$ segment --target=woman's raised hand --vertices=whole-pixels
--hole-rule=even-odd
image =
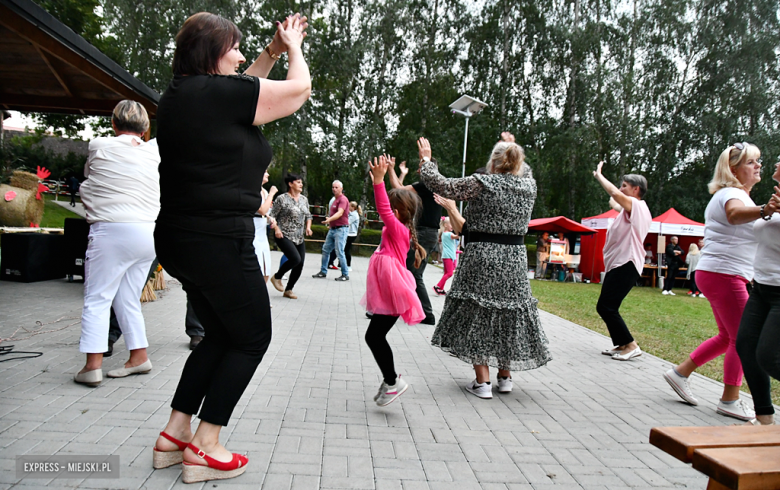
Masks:
[[[444,208],[449,212],[458,211],[454,200],[446,198],[434,193],[434,201]]]
[[[286,52],[292,47],[300,47],[307,34],[305,31],[308,26],[307,17],[302,16],[299,12],[286,18],[284,22],[277,22],[277,30],[274,36],[273,42],[275,46],[279,51],[274,50],[277,54]]]
[[[432,152],[430,144],[426,138],[421,137],[417,142],[420,160],[424,160],[427,157],[429,160],[432,156]]]
[[[378,185],[384,181],[384,177],[387,171],[389,164],[387,160],[383,155],[379,157],[375,157],[373,163],[369,159],[369,164],[372,175],[373,183]]]
[[[508,132],[503,132],[502,131],[501,136],[502,141],[507,142],[515,142],[515,137],[512,133]]]
[[[602,168],[604,164],[603,160],[602,162],[601,160],[598,165],[596,170],[593,173],[594,177],[597,177],[602,174]]]

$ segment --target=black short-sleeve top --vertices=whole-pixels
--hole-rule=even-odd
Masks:
[[[253,125],[260,88],[259,78],[243,75],[196,75],[192,76],[175,76],[160,100],[157,113],[158,128],[157,135],[161,161],[160,175],[161,208],[157,223],[199,233],[243,237],[254,237],[253,216],[262,203],[262,179],[272,157],[272,150],[259,128]]]
[[[412,186],[422,200],[422,211],[419,217],[417,225],[418,227],[439,228],[441,222],[442,212],[442,208],[435,200],[433,192],[426,187],[424,183],[420,182],[415,182]]]

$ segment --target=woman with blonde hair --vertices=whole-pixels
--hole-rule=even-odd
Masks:
[[[445,301],[444,309],[432,337],[432,344],[473,365],[477,378],[466,386],[467,391],[482,399],[493,398],[488,366],[498,368],[498,393],[509,393],[512,389],[511,370],[528,370],[541,367],[551,360],[547,340],[539,319],[536,300],[532,296],[527,274],[527,255],[524,240],[536,195],[536,183],[525,168],[523,148],[507,136],[495,145],[489,159],[486,175],[476,174],[463,178],[446,178],[439,173],[437,163],[431,159],[431,146],[424,137],[418,141],[421,181],[432,191],[445,198],[469,201],[463,216],[468,224],[468,242],[461,258],[459,268]]]
[[[86,253],[84,297],[80,351],[86,354],[86,366],[74,376],[75,382],[95,386],[103,380],[102,371],[103,353],[108,350],[110,309],[112,304],[131,356],[124,367],[107,372],[107,377],[123,377],[133,374],[147,373],[153,368],[146,351],[148,344],[140,299],[150,266],[155,257],[153,232],[160,207],[160,191],[158,169],[160,158],[157,147],[142,140],[150,124],[146,109],[138,102],[123,99],[114,109],[111,121],[116,137],[100,137],[90,141],[88,158],[84,170],[86,180],[79,188],[90,225],[88,249]]]
[[[757,220],[771,215],[779,208],[775,199],[762,206],[755,205],[749,194],[752,189],[761,179],[760,150],[750,143],[736,143],[723,150],[718,160],[713,179],[709,184],[709,192],[713,195],[705,211],[705,246],[696,267],[696,281],[699,288],[709,299],[718,328],[718,335],[707,340],[697,347],[683,363],[664,373],[664,378],[682,399],[693,406],[699,403],[690,390],[689,376],[699,367],[724,353],[724,389],[717,408],[719,414],[743,420],[752,420],[756,413],[738,396],[744,372],[736,349],[736,340],[743,311],[748,299],[747,286],[754,277],[753,263],[757,248],[752,225]]]
[[[701,256],[699,248],[696,243],[691,243],[685,261],[687,268],[686,278],[690,281],[690,288],[688,295],[695,297],[705,297],[701,293],[696,284],[695,277],[695,273],[697,265]]]

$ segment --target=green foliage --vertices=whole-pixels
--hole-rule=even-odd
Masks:
[[[23,170],[28,172],[35,173],[38,166],[47,168],[51,173],[50,179],[64,180],[72,174],[83,180],[83,169],[85,162],[85,158],[72,152],[62,155],[57,155],[47,150],[40,144],[44,136],[37,134],[23,136],[17,136],[5,140],[4,146],[0,148],[0,162],[2,169],[0,176],[0,183],[8,183],[12,172],[16,170]]]
[[[43,195],[43,199],[45,199],[45,204],[43,216],[40,225],[43,228],[64,228],[64,220],[67,218],[72,218],[81,219],[81,216],[59,205],[54,202],[54,196],[50,195]],[[60,197],[60,201],[64,198]]]
[[[607,210],[606,196],[591,175],[599,160],[605,160],[604,173],[615,183],[624,173],[641,173],[649,179],[647,201],[654,215],[673,208],[700,222],[709,197],[706,188],[719,153],[734,141],[751,141],[762,149],[764,162],[773,163],[780,154],[780,4],[775,0],[744,0],[736,4],[722,0],[624,0],[620,2],[584,2],[580,0],[486,0],[478,4],[456,0],[345,0],[240,2],[236,0],[199,0],[181,3],[170,0],[68,0],[43,2],[44,6],[154,89],[163,92],[170,79],[174,37],[186,17],[200,10],[215,12],[235,21],[244,34],[242,50],[251,63],[274,34],[273,22],[298,9],[310,17],[309,35],[303,45],[313,78],[312,98],[298,113],[262,127],[275,152],[270,182],[284,191],[283,178],[289,171],[302,174],[311,204],[325,204],[330,197],[330,182],[337,177],[345,184],[345,194],[365,207],[373,199],[364,161],[387,150],[416,169],[416,137],[428,136],[443,173],[452,177],[461,175],[464,119],[451,114],[447,106],[465,92],[490,104],[470,121],[466,166],[467,174],[484,164],[501,131],[511,131],[524,147],[539,188],[533,217],[564,214],[575,220]],[[768,173],[754,191],[755,201],[764,202],[772,188]],[[270,79],[283,79],[287,74],[284,60],[271,71]],[[59,125],[69,135],[80,123],[77,117]]]

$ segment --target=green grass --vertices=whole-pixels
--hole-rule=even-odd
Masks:
[[[621,314],[642,350],[677,364],[685,360],[700,343],[717,334],[717,326],[708,300],[688,297],[685,289],[675,289],[676,297],[663,296],[659,290],[647,287],[634,287],[621,306]],[[607,336],[609,335],[605,325],[595,310],[601,288],[600,284],[564,283],[531,280],[533,295],[539,300],[539,308]],[[723,378],[723,355],[698,368],[697,373],[722,382]],[[772,396],[775,403],[780,402],[780,383],[772,380]],[[747,384],[743,382],[742,390],[748,392]]]
[[[57,228],[64,228],[64,220],[67,218],[76,218],[80,219],[82,217],[55,203],[53,195],[43,195],[45,202],[44,212],[40,226],[42,227]],[[61,195],[60,201],[66,199],[65,202],[69,202],[69,198],[63,198]]]

